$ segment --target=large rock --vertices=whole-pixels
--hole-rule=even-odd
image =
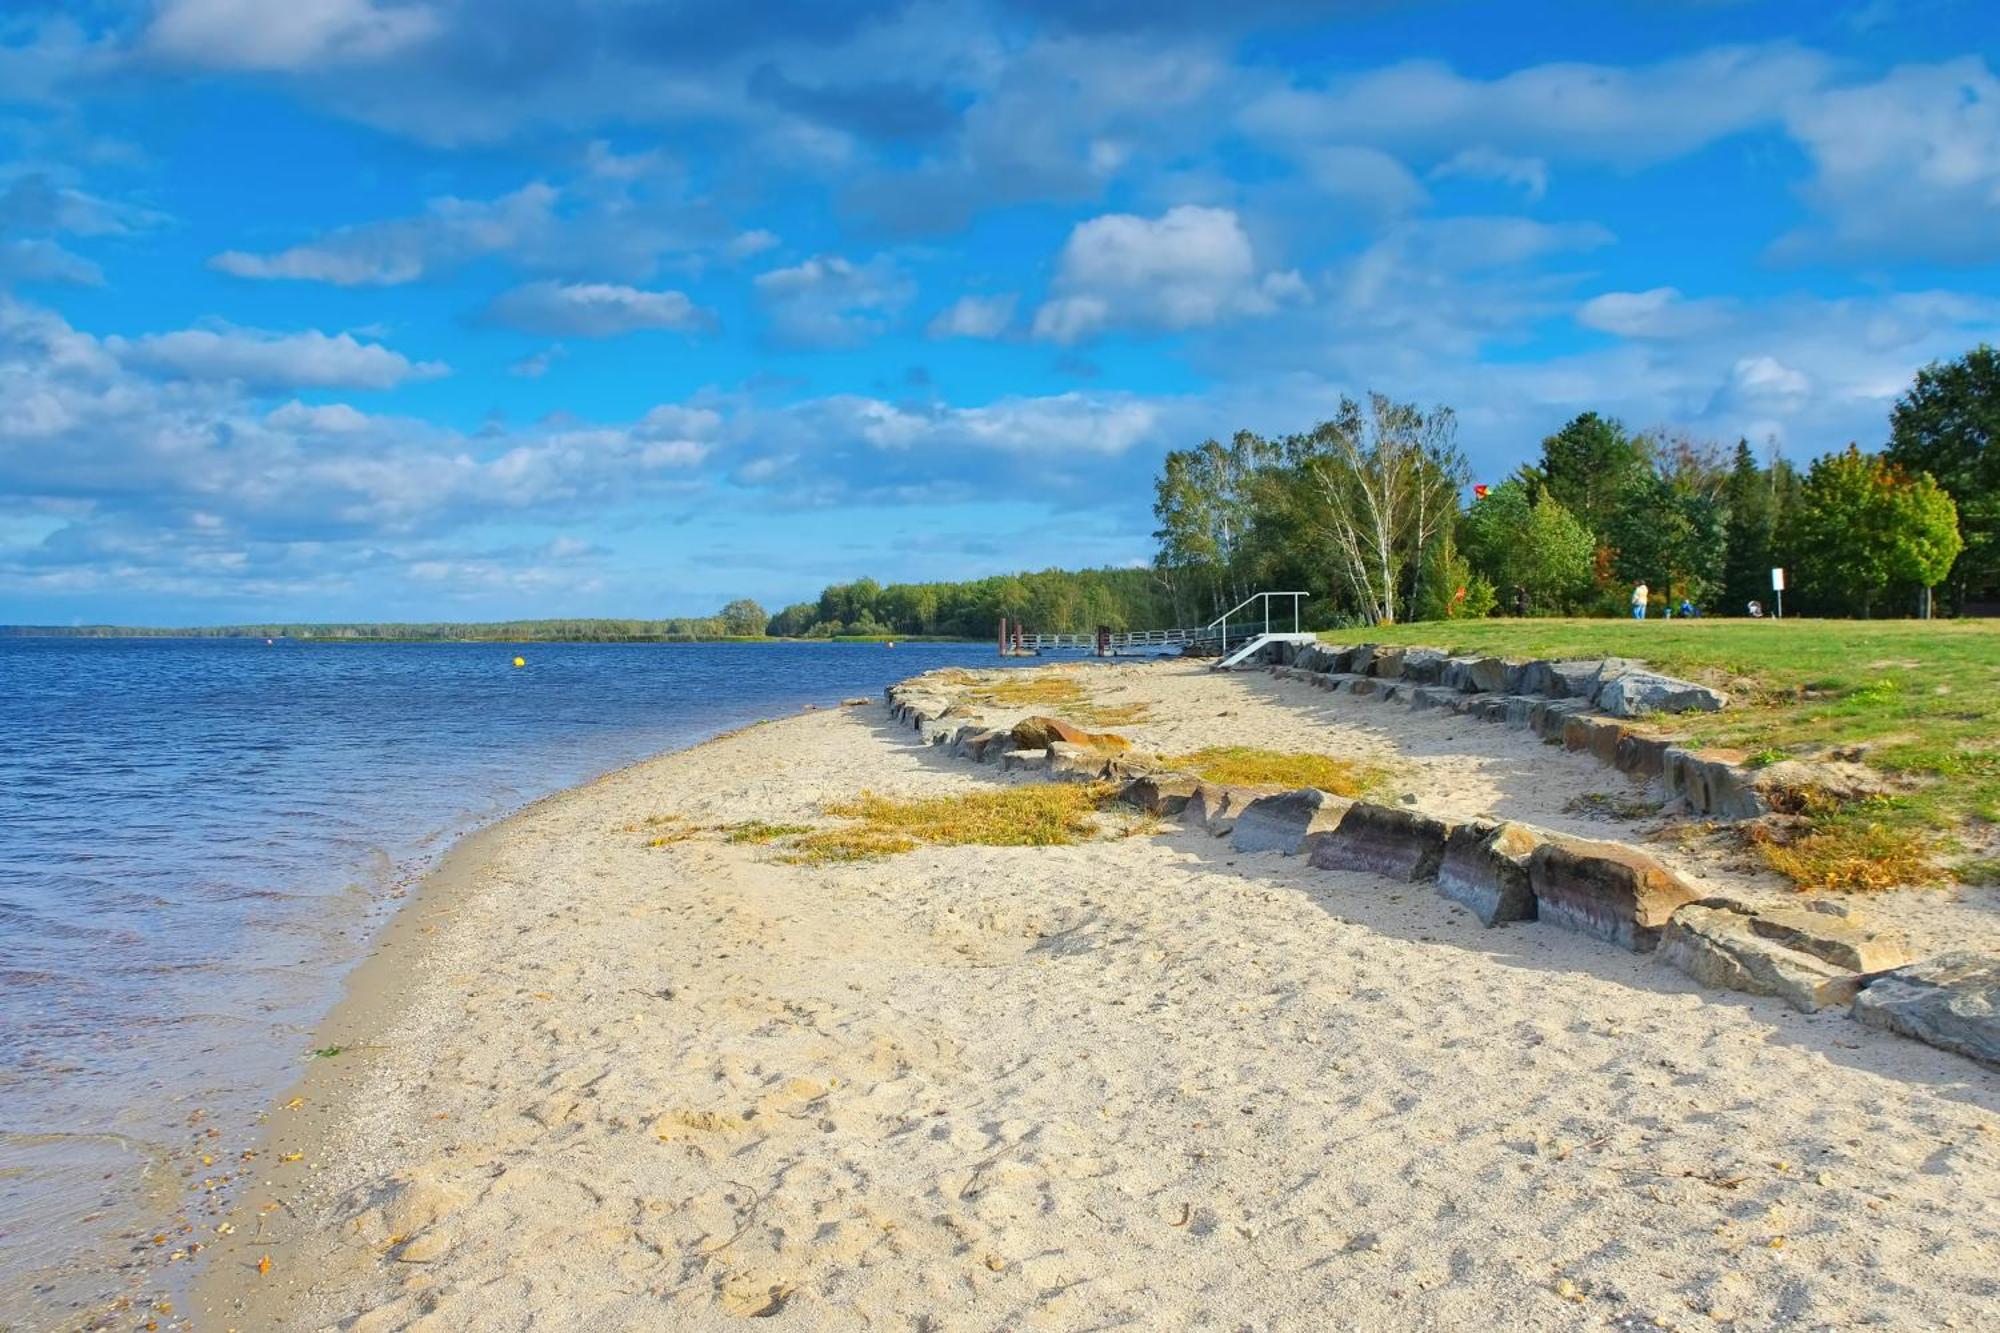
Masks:
[[[1367,670],[1369,675],[1382,679],[1398,679],[1402,676],[1407,650],[1400,647],[1377,646],[1373,648],[1372,654]]]
[[[1197,779],[1185,774],[1164,772],[1144,775],[1127,783],[1120,793],[1122,800],[1152,814],[1170,816],[1181,814],[1200,785]]]
[[[1628,730],[1618,739],[1613,765],[1620,771],[1630,776],[1645,778],[1657,778],[1663,774],[1666,753],[1673,745],[1666,739],[1638,735]]]
[[[1369,872],[1406,882],[1434,879],[1454,825],[1407,808],[1356,802],[1345,813],[1332,831],[1310,836],[1310,862],[1315,868]]]
[[[962,727],[954,744],[955,752],[976,762],[997,760],[998,756],[1013,745],[1011,732],[1005,730],[973,727]]]
[[[1046,749],[1052,742],[1057,741],[1113,753],[1129,750],[1132,744],[1127,738],[1111,733],[1094,733],[1057,719],[1043,716],[1032,716],[1017,723],[1012,730],[1015,749]]]
[[[1279,851],[1290,856],[1302,850],[1309,835],[1333,829],[1353,802],[1320,790],[1308,788],[1257,798],[1238,811],[1231,831],[1232,845],[1239,852]]]
[[[1692,711],[1716,711],[1728,704],[1727,696],[1709,687],[1645,671],[1629,671],[1606,679],[1598,688],[1595,697],[1596,707],[1613,716],[1631,717],[1646,713],[1682,713]]]
[[[1048,770],[1053,777],[1079,781],[1095,780],[1102,776],[1106,763],[1106,756],[1102,751],[1057,740],[1048,746]]]
[[[1723,903],[1752,914],[1754,928],[1760,936],[1838,966],[1866,974],[1901,967],[1914,961],[1907,938],[1901,931],[1873,928],[1859,912],[1838,900],[1807,900],[1797,905],[1775,905],[1750,908],[1724,900],[1704,900],[1703,906]]]
[[[1941,955],[1872,979],[1854,1002],[1853,1013],[1857,1019],[2000,1068],[2000,954],[1963,951]]]
[[[1674,911],[1699,897],[1686,883],[1647,853],[1620,843],[1563,838],[1549,840],[1535,850],[1530,861],[1530,882],[1538,904],[1538,919],[1618,944],[1636,952],[1651,952]]]
[[[1604,765],[1611,766],[1615,764],[1618,743],[1625,734],[1625,728],[1619,723],[1583,714],[1571,714],[1563,720],[1561,736],[1565,750],[1587,752]]]
[[[1529,861],[1545,837],[1526,825],[1478,821],[1459,825],[1451,830],[1437,872],[1438,892],[1468,908],[1487,926],[1505,922],[1536,919],[1537,907],[1530,879]]]
[[[1777,996],[1804,1013],[1851,1002],[1861,985],[1860,973],[1789,945],[1759,928],[1759,917],[1741,904],[1712,901],[1684,906],[1675,912],[1662,934],[1658,950],[1663,959],[1702,984],[1754,994]]]
[[[1049,752],[1046,748],[1038,749],[1015,748],[1004,751],[1001,755],[1001,766],[1004,771],[1038,772],[1047,770],[1049,763]]]
[[[1694,751],[1671,745],[1663,755],[1661,779],[1667,795],[1681,799],[1691,811],[1728,820],[1754,819],[1768,812],[1768,806],[1756,785],[1755,774],[1741,768],[1728,753]]]
[[[1443,650],[1424,647],[1412,647],[1405,652],[1402,665],[1402,678],[1415,684],[1424,685],[1434,685],[1442,681],[1448,656]]]
[[[1450,659],[1445,666],[1441,682],[1464,693],[1510,693],[1519,677],[1519,668],[1510,666],[1504,659],[1497,657],[1462,657]]]

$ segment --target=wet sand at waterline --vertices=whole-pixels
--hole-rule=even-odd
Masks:
[[[337,1047],[273,1113],[257,1186],[212,1254],[193,1312],[202,1328],[722,1328],[751,1315],[800,1329],[1982,1326],[2000,1309],[2000,1074],[1826,1013],[1700,988],[1656,961],[1534,924],[1488,930],[1428,888],[1318,870],[1185,830],[1050,848],[928,847],[878,862],[804,867],[710,832],[654,847],[644,821],[820,823],[824,806],[859,793],[954,794],[1014,780],[924,747],[876,704],[762,725],[550,797],[461,845],[395,920],[317,1040]],[[1175,666],[1092,668],[1118,703],[1147,702],[1152,720],[1119,729],[1160,750],[1228,743],[1385,755],[1399,744],[1385,715],[1337,712],[1261,676],[1217,677]],[[1616,776],[1500,728],[1404,737],[1405,780],[1455,813],[1499,813],[1623,837],[1564,808]]]

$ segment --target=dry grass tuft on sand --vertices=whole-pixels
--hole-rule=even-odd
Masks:
[[[1055,711],[1072,720],[1094,726],[1129,726],[1145,721],[1151,714],[1146,703],[1102,704],[1095,701],[1075,667],[1054,667],[1011,674],[997,680],[972,686],[963,694],[968,702],[1010,709],[1045,709]],[[966,673],[960,673],[960,679],[970,678]]]
[[[1278,786],[1293,789],[1311,787],[1344,797],[1357,797],[1379,787],[1388,775],[1382,766],[1311,753],[1278,751],[1245,746],[1212,746],[1165,760],[1170,766],[1207,781],[1234,786]]]
[[[907,852],[920,845],[1065,846],[1110,835],[1125,836],[1148,829],[1150,822],[1116,802],[1118,784],[1031,783],[949,796],[896,799],[865,791],[857,800],[828,806],[827,815],[857,822],[796,837],[782,860],[794,864],[853,861]]]

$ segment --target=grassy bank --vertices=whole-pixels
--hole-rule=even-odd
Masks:
[[[1818,812],[1829,855],[1839,843],[1870,846],[1873,861],[1928,841],[1932,850],[1959,857],[1958,873],[1977,878],[1994,873],[1991,844],[2000,816],[2000,621],[1614,620],[1493,619],[1469,622],[1431,622],[1327,633],[1328,641],[1432,645],[1458,652],[1529,658],[1631,657],[1666,672],[1716,685],[1731,694],[1732,706],[1719,713],[1656,719],[1661,729],[1700,745],[1739,749],[1755,764],[1858,747],[1863,761],[1894,781],[1893,794]]]

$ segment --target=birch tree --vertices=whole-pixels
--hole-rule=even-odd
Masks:
[[[1458,493],[1468,472],[1455,441],[1455,416],[1447,407],[1425,411],[1372,393],[1367,408],[1344,397],[1335,416],[1308,434],[1285,442],[1296,523],[1331,558],[1337,577],[1370,623],[1394,623],[1415,599],[1419,557],[1456,517]]]

